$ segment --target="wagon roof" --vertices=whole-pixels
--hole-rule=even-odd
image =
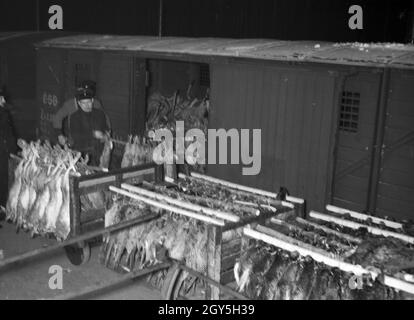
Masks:
[[[72,35],[77,34],[79,34],[79,32],[75,33],[76,32],[54,31],[8,31],[6,32],[0,32],[0,43],[2,42],[6,42],[10,40],[20,40],[25,41],[28,39],[33,39],[33,42],[37,41],[35,42],[41,41],[48,38],[55,38],[58,36],[62,37],[65,36],[72,34]]]
[[[387,43],[339,43],[308,41],[283,41],[268,39],[241,39],[207,38],[162,37],[146,36],[87,35],[79,35],[52,39],[38,43],[37,47],[51,47],[81,49],[110,50],[154,53],[160,55],[188,55],[210,57],[234,57],[264,60],[287,61],[314,62],[344,65],[373,66],[403,68],[414,69],[414,45]]]
[[[0,41],[3,41],[11,39],[16,38],[22,37],[34,34],[36,34],[36,32],[32,31],[28,31],[26,32],[0,32]]]

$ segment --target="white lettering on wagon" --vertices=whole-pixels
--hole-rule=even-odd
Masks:
[[[44,109],[41,109],[41,112],[40,117],[41,121],[46,121],[51,122],[53,121],[53,117],[54,117],[53,113],[46,112]]]
[[[42,101],[44,105],[52,107],[57,107],[58,105],[58,98],[55,94],[51,94],[46,92],[44,92],[42,96]]]

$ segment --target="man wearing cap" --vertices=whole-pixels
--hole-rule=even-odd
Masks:
[[[54,114],[53,121],[53,127],[57,136],[61,135],[63,119],[72,114],[78,110],[78,105],[76,97],[74,97],[65,101],[60,109]],[[93,97],[93,108],[103,110],[101,102],[95,97],[96,93],[96,83],[90,80],[86,80],[81,83],[81,85],[77,88],[76,95],[82,93],[85,89],[92,93]],[[106,121],[109,128],[111,127],[110,121],[107,115],[105,114]]]
[[[14,131],[10,114],[6,106],[6,97],[4,89],[0,89],[0,206],[5,207],[7,201],[8,193],[8,161],[10,153],[15,153],[17,150],[16,139]]]
[[[89,155],[90,161],[90,165],[95,166],[99,166],[99,158],[103,149],[103,142],[105,133],[110,129],[107,124],[106,117],[102,109],[93,108],[94,98],[93,91],[85,89],[77,93],[76,102],[78,106],[78,110],[65,118],[63,122],[63,131],[58,139],[60,144],[64,144],[66,143],[73,149]]]

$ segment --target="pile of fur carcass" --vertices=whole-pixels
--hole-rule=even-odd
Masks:
[[[338,300],[342,299],[363,300],[377,299],[381,300],[414,299],[414,295],[391,286],[389,282],[384,282],[384,277],[392,277],[394,283],[398,282],[406,284],[405,288],[410,287],[412,292],[414,268],[414,243],[410,241],[409,234],[402,229],[397,230],[378,224],[374,225],[367,220],[366,225],[374,228],[377,234],[373,234],[365,228],[353,229],[330,222],[325,222],[314,219],[311,212],[309,221],[296,217],[291,218],[286,221],[272,219],[272,223],[265,227],[259,226],[255,230],[277,239],[278,247],[254,239],[254,245],[242,254],[234,269],[236,281],[240,291],[251,299],[290,300],[325,299]],[[293,245],[305,249],[311,256],[311,252],[333,259],[338,262],[335,267],[313,260],[310,256],[300,255],[298,251],[290,251],[284,250]],[[346,272],[340,268],[342,262],[346,264],[364,268],[368,271],[362,278],[356,278],[352,272]],[[380,235],[378,230],[387,231],[394,236],[386,236]],[[379,275],[373,278],[371,271]],[[345,221],[343,217],[339,220],[333,220],[341,222]],[[357,219],[347,218],[347,222]],[[323,215],[329,218],[333,216]]]
[[[175,130],[176,121],[184,121],[185,131],[196,127],[206,133],[208,122],[208,114],[210,107],[208,96],[202,100],[195,98],[193,99],[189,97],[189,93],[184,99],[177,91],[172,97],[166,97],[157,92],[150,96],[148,102],[148,108],[146,124],[146,131],[154,130],[164,128]]]
[[[88,158],[82,158],[80,153],[56,145],[52,147],[49,142],[41,143],[40,141],[28,143],[19,139],[18,144],[21,149],[21,159],[14,172],[14,180],[11,186],[6,207],[7,220],[17,224],[18,229],[24,229],[31,232],[32,236],[37,234],[41,235],[54,234],[59,241],[67,238],[70,232],[70,199],[69,178],[71,174],[76,175],[93,173],[87,167]],[[83,208],[92,207],[101,207],[105,204],[101,194],[92,194],[81,200]]]
[[[404,297],[401,293],[376,281],[369,282],[371,278],[366,278],[360,288],[352,286],[352,275],[335,268],[331,268],[308,257],[304,257],[295,253],[291,253],[266,245],[258,244],[245,252],[241,258],[236,271],[238,275],[240,291],[251,299],[282,300],[366,300],[377,299],[384,300],[403,299]]]
[[[125,148],[121,163],[121,168],[123,168],[140,165],[153,162],[153,151],[156,146],[154,142],[144,137],[134,136],[130,136],[125,146]]]
[[[178,120],[184,122],[184,134],[188,132],[191,129],[198,129],[202,131],[207,140],[208,120],[208,115],[210,108],[210,103],[208,99],[208,91],[206,96],[204,99],[200,100],[196,98],[192,99],[189,95],[190,87],[185,98],[179,95],[178,91],[171,97],[165,97],[159,93],[155,93],[150,96],[148,102],[148,109],[146,123],[146,133],[148,136],[150,132],[159,129],[169,129],[175,137],[176,133],[176,126]],[[192,171],[205,172],[205,165],[196,162],[196,155],[191,163],[185,164],[191,166]],[[169,148],[173,149],[172,153],[177,154],[173,144],[165,144],[164,149],[168,150]],[[190,139],[185,139],[184,146],[186,150],[194,141]]]
[[[160,164],[166,157],[166,153],[176,154],[173,142],[153,141],[150,132],[159,129],[169,129],[174,137],[176,130],[176,121],[183,121],[185,132],[194,128],[202,130],[206,135],[207,131],[209,103],[207,99],[201,100],[195,99],[191,100],[188,96],[185,100],[177,92],[171,97],[167,98],[159,93],[155,93],[150,96],[148,100],[148,110],[146,122],[146,130],[145,137],[135,136],[129,136],[128,140],[125,147],[121,163],[122,168],[139,165],[156,161]],[[192,169],[196,171],[204,172],[204,165],[192,164]],[[155,148],[162,151],[155,154],[158,158],[154,158],[154,153]],[[184,141],[185,148],[193,141]]]
[[[101,253],[102,262],[109,268],[120,271],[129,271],[148,267],[160,261],[163,257],[167,257],[184,262],[188,267],[202,274],[206,274],[207,253],[207,224],[194,219],[168,212],[162,211],[162,217],[154,221],[113,234],[105,238]],[[257,195],[240,192],[206,181],[197,180],[190,177],[179,178],[174,186],[168,187],[146,182],[141,188],[177,200],[205,207],[214,210],[228,213],[241,218],[255,217],[259,212],[255,208],[240,205],[240,202],[267,203],[266,200]],[[159,212],[156,208],[147,205],[138,201],[116,196],[112,206],[105,215],[105,225],[108,226],[138,217],[145,214]],[[181,294],[186,295],[191,289],[196,290],[204,287],[205,283],[199,279],[195,278],[184,272],[178,283],[182,283]],[[162,271],[155,274],[151,277],[151,282],[158,287],[162,287],[166,272]],[[240,236],[241,230],[236,229],[223,233],[223,242],[229,241]]]
[[[206,252],[207,234],[205,225],[195,220],[164,211],[161,218],[153,220],[147,223],[125,230],[104,238],[104,242],[101,252],[101,260],[104,265],[120,272],[121,268],[128,272],[134,270],[150,267],[168,257],[185,262],[187,266],[204,274],[206,270],[207,257]],[[105,216],[105,227],[127,220],[133,219],[150,213],[159,212],[157,209],[140,202],[122,197],[117,197]],[[203,283],[183,272],[181,282],[185,293]],[[167,271],[162,271],[154,274],[149,279],[154,286],[161,288]]]

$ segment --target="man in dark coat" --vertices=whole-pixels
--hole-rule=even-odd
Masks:
[[[7,109],[6,102],[6,96],[4,90],[0,89],[0,206],[5,207],[7,202],[8,194],[8,166],[9,154],[17,151],[16,139],[9,110]]]
[[[64,119],[74,113],[79,109],[76,97],[69,99],[65,101],[60,109],[54,114],[53,119],[53,126],[55,130],[55,133],[57,137],[62,134],[62,124]],[[77,95],[78,94],[86,90],[88,90],[92,93],[93,97],[93,107],[99,109],[103,111],[102,103],[96,98],[96,82],[89,80],[84,80],[81,84],[76,90]],[[110,128],[111,126],[109,118],[105,114],[108,127]]]
[[[90,162],[89,164],[93,166],[99,166],[99,159],[102,153],[104,147],[103,142],[105,132],[109,130],[105,113],[101,110],[93,107],[93,93],[89,90],[83,90],[76,95],[76,100],[79,107],[77,111],[64,119],[63,128],[63,136],[59,136],[59,143],[63,144],[67,143],[73,149],[89,155]]]

